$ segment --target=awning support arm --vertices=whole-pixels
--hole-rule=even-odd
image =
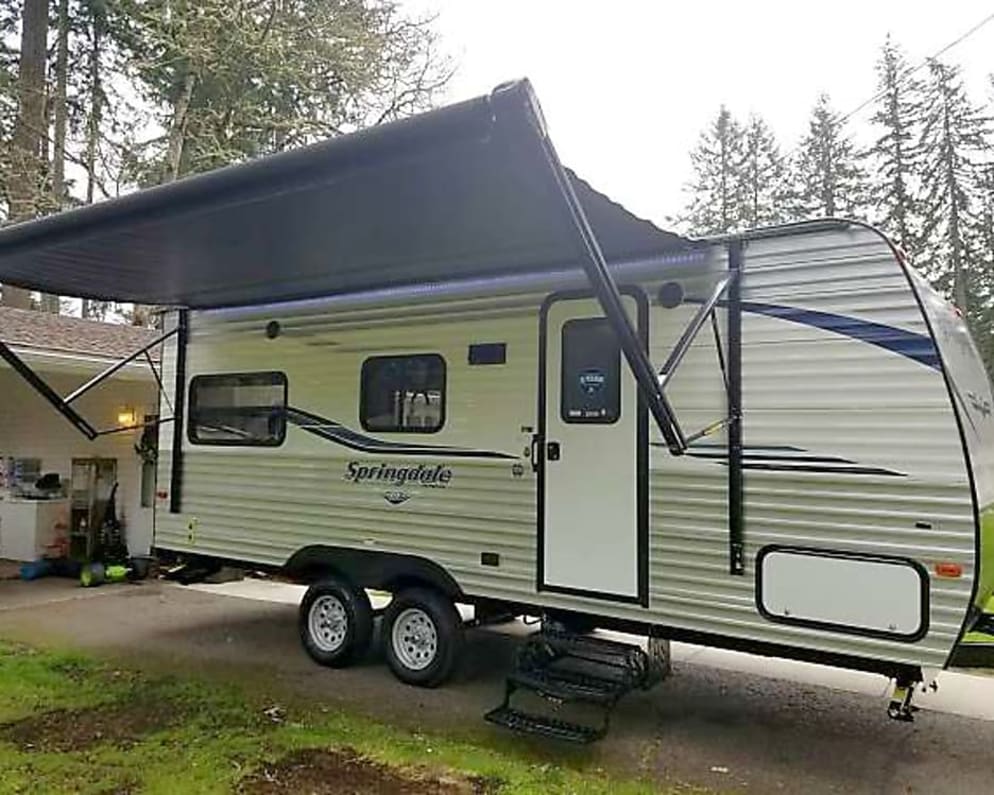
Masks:
[[[170,412],[174,412],[173,406],[167,391],[166,391],[159,371],[147,350],[145,356],[151,371],[157,383],[161,397],[165,400]]]
[[[625,358],[646,403],[671,453],[675,455],[683,455],[688,445],[675,420],[672,409],[659,384],[659,379],[625,309],[620,292],[609,270],[602,251],[569,179],[547,135],[540,130],[539,135],[547,162],[554,176],[583,250],[582,263],[595,295],[616,335]]]
[[[94,440],[98,434],[95,428],[77,412],[46,382],[6,344],[0,339],[0,356],[36,391],[86,437],[90,441]]]
[[[717,283],[709,298],[700,307],[673,348],[659,374],[659,382],[661,390],[665,388],[673,376],[697,335],[732,281],[738,278],[738,272],[734,271]]]
[[[158,337],[140,349],[125,358],[114,363],[69,394],[64,398],[65,404],[70,404],[87,392],[113,375],[128,364],[171,337],[178,332],[175,328]]]
[[[173,418],[168,418],[149,423],[98,431],[78,412],[71,406],[72,402],[113,375],[125,366],[144,354],[161,389],[163,387],[161,379],[148,352],[177,333],[179,329],[175,328],[158,337],[154,340],[128,356],[114,363],[64,398],[60,395],[7,345],[0,339],[0,356],[36,391],[90,441],[104,435],[145,428],[149,425],[169,422]]]
[[[102,436],[138,430],[143,430],[150,427],[156,427],[173,421],[174,417],[167,417],[148,422],[121,427],[102,430],[97,432],[97,436]]]

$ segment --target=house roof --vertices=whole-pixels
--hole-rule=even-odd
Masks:
[[[155,339],[159,332],[153,329],[120,324],[113,324],[42,312],[0,306],[0,340],[12,347],[25,347],[59,353],[115,358],[123,358]]]
[[[576,267],[589,256],[578,230],[589,223],[608,262],[650,258],[691,243],[630,213],[562,167],[548,136],[535,95],[526,80],[501,85],[488,95],[333,139],[0,230],[0,282],[58,294],[150,304],[202,308],[258,304],[400,286]],[[584,212],[579,218],[564,198],[572,194]],[[625,146],[623,136],[607,146]]]

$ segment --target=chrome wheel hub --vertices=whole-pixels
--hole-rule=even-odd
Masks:
[[[338,651],[345,642],[348,630],[348,616],[343,603],[334,595],[322,595],[313,602],[310,608],[308,616],[308,631],[315,646],[322,652],[331,653]]]
[[[438,650],[438,634],[434,622],[426,612],[418,608],[409,608],[400,613],[393,625],[391,636],[392,647],[397,658],[407,668],[417,671],[425,669],[434,661]]]

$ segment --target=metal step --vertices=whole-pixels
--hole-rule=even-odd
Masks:
[[[567,671],[577,676],[616,683],[623,691],[642,687],[649,683],[651,671],[650,660],[644,650],[637,646],[593,637],[546,630],[535,635],[520,649],[516,664],[517,670],[532,674],[538,672],[555,670],[557,675],[564,675]]]
[[[541,695],[561,701],[578,701],[611,706],[629,689],[625,683],[582,674],[572,671],[550,668],[527,671],[514,671],[508,677],[508,683],[513,686],[535,691]]]
[[[568,722],[549,717],[535,715],[519,711],[503,704],[483,716],[486,721],[515,731],[577,743],[587,744],[602,738],[605,733],[605,728],[596,728]]]

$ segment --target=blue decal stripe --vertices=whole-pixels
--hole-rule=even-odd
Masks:
[[[825,330],[874,345],[914,360],[933,369],[941,371],[941,362],[933,341],[930,337],[891,326],[842,315],[787,306],[744,301],[741,305],[744,311],[763,315]]]

